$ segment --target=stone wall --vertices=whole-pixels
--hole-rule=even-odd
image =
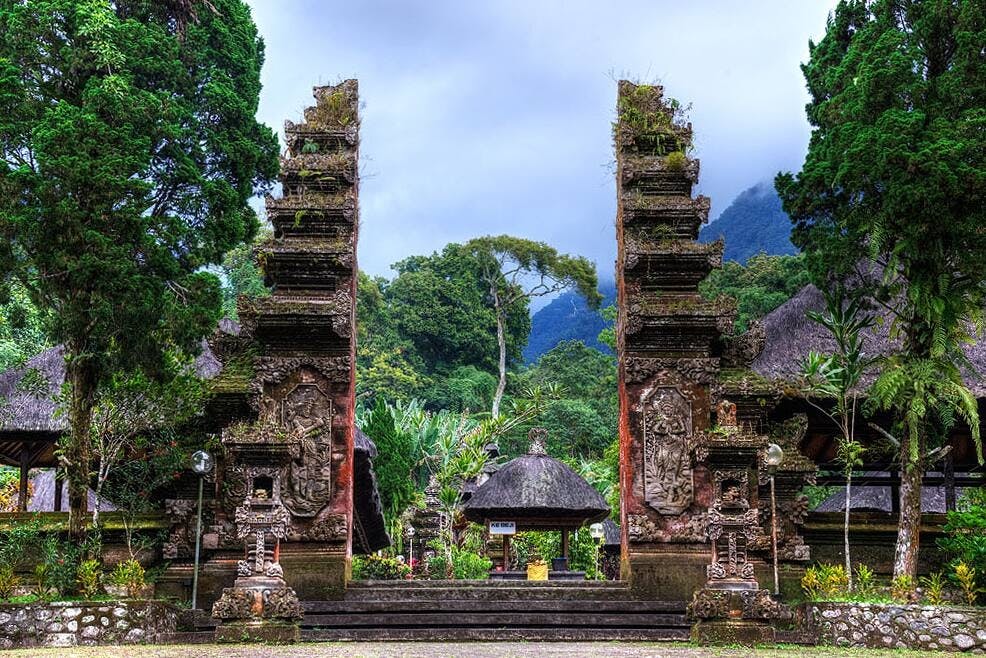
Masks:
[[[860,647],[955,651],[981,654],[986,652],[986,608],[854,603],[810,603],[802,605],[798,612],[800,626],[808,635],[816,637],[819,644]]]
[[[166,603],[154,601],[100,601],[96,602],[66,602],[19,604],[0,604],[0,648],[13,648],[43,646],[64,647],[81,645],[154,643],[162,640],[164,634],[176,632],[178,608]]]

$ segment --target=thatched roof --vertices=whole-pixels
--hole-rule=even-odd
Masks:
[[[28,500],[27,512],[50,512],[54,510],[55,490],[55,469],[42,469],[37,471],[32,470],[31,483],[33,491]],[[68,509],[68,483],[62,479],[60,483],[62,488],[62,501],[63,509]],[[87,509],[91,510],[95,509],[96,493],[90,488],[88,492],[88,505]],[[109,500],[102,498],[100,505],[102,511],[113,511],[117,509]]]
[[[67,420],[64,414],[56,414],[55,398],[58,394],[65,379],[65,367],[64,348],[60,345],[44,351],[28,360],[23,366],[0,373],[0,398],[6,402],[0,410],[0,432],[46,432],[61,433],[68,429]],[[220,372],[222,365],[211,351],[207,342],[202,340],[202,351],[195,361],[196,374],[203,379],[210,379]],[[44,384],[43,388],[31,390],[21,384],[28,373],[35,373],[41,377],[36,380]]]
[[[392,543],[386,531],[381,501],[374,472],[372,468],[372,459],[378,454],[375,444],[357,427],[355,431],[354,448],[355,475],[354,484],[354,511],[353,553],[368,554],[387,547]]]
[[[792,383],[799,379],[801,363],[810,351],[831,353],[836,349],[834,341],[823,327],[806,316],[807,311],[825,312],[825,301],[821,292],[814,286],[809,284],[788,301],[763,318],[762,323],[766,333],[766,341],[763,351],[751,364],[752,370],[769,379]],[[986,396],[986,337],[966,347],[964,352],[978,372],[967,374],[966,383],[977,397],[982,398]],[[889,336],[890,320],[885,316],[883,321],[865,332],[863,338],[867,356],[889,355],[896,345]],[[871,370],[864,383],[868,384],[877,374]]]
[[[483,523],[487,520],[512,520],[517,522],[519,528],[525,528],[577,526],[603,520],[609,513],[610,509],[604,498],[584,479],[564,463],[547,455],[543,446],[543,430],[531,430],[532,446],[528,453],[505,464],[490,476],[488,480],[478,487],[464,507],[465,516],[472,521]]]

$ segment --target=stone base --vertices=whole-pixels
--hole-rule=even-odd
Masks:
[[[238,622],[224,623],[216,627],[214,634],[216,642],[225,643],[255,642],[284,644],[300,642],[300,629],[298,625],[289,623],[264,621],[252,622]]]
[[[713,621],[701,621],[692,626],[691,640],[701,645],[732,645],[753,646],[761,644],[773,644],[776,640],[775,629],[770,624],[759,622],[743,620],[717,620]]]
[[[635,598],[654,600],[679,600],[683,598],[683,593],[692,592],[705,586],[707,579],[706,568],[711,559],[711,554],[706,550],[689,550],[683,547],[679,550],[648,551],[636,546],[631,546],[627,557],[621,565],[621,577],[628,583]]]

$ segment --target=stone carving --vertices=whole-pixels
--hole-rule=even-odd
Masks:
[[[166,499],[165,504],[165,514],[170,523],[169,534],[162,548],[162,556],[166,559],[177,559],[191,556],[193,551],[194,537],[194,530],[195,516],[196,501],[189,499]]]
[[[760,536],[757,509],[750,506],[749,495],[749,471],[745,469],[722,469],[713,472],[714,503],[709,512],[708,534],[713,548],[712,561],[707,570],[708,587],[715,589],[758,589],[753,564],[747,560],[748,546]]]
[[[644,498],[648,505],[661,514],[673,515],[682,513],[691,504],[694,491],[692,457],[692,410],[689,402],[676,387],[656,387],[643,401],[643,476]]]
[[[708,515],[704,511],[688,515],[683,515],[678,519],[666,526],[659,525],[645,514],[628,514],[628,533],[629,541],[636,543],[705,543],[707,539],[707,529]]]
[[[770,591],[761,589],[740,592],[742,615],[743,619],[779,620],[792,618],[793,614],[791,608],[780,603],[771,596]]]
[[[727,591],[704,588],[695,592],[692,601],[687,607],[686,614],[689,619],[723,619],[729,617],[731,593]]]
[[[717,426],[720,430],[731,431],[738,431],[738,426],[736,405],[728,400],[722,399],[717,406],[716,411]]]
[[[709,384],[713,382],[718,372],[718,360],[713,358],[676,359],[664,358],[633,357],[629,356],[624,358],[624,378],[627,383],[642,383],[662,371],[674,371],[680,374],[690,381],[697,384]]]
[[[723,361],[727,367],[738,368],[747,368],[763,351],[766,341],[766,329],[760,321],[755,321],[750,324],[748,331],[738,336],[730,336],[724,343]]]
[[[251,384],[251,404],[258,408],[263,395],[263,389],[265,385],[275,385],[281,383],[294,373],[304,369],[310,369],[320,374],[329,382],[347,382],[351,368],[351,360],[348,356],[322,357],[302,356],[298,357],[260,357],[256,363],[256,375]]]
[[[345,515],[330,515],[325,518],[315,520],[304,534],[304,538],[313,541],[321,542],[334,541],[345,539],[347,532],[347,520]]]

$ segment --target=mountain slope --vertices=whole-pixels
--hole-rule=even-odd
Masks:
[[[725,240],[724,259],[745,263],[749,257],[761,252],[771,255],[792,255],[798,252],[790,240],[791,224],[771,183],[762,182],[742,192],[722,213],[715,221],[702,228],[699,238],[699,242],[711,242],[722,236]]]
[[[536,361],[540,355],[548,351],[563,340],[576,339],[583,341],[585,345],[610,353],[609,348],[597,340],[598,333],[610,324],[597,312],[589,309],[584,299],[574,292],[567,292],[560,295],[533,315],[529,341],[523,352],[524,362],[529,363]],[[604,298],[600,305],[600,309],[615,303],[616,295],[615,282],[601,282],[600,291]]]

